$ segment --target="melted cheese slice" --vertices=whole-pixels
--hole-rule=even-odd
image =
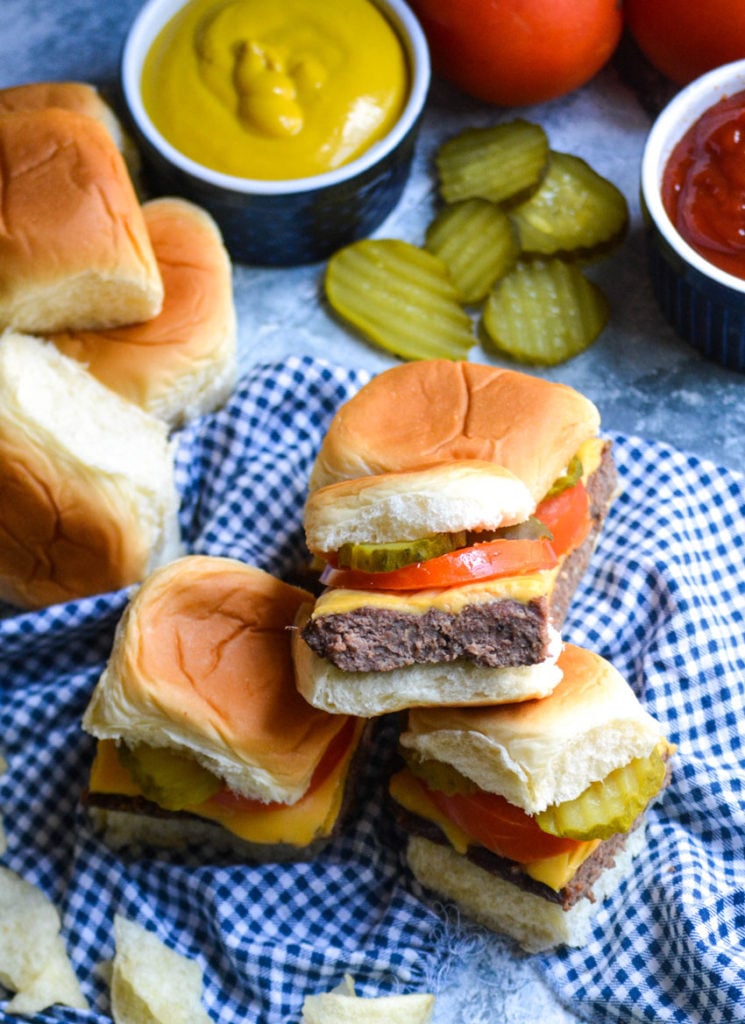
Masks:
[[[184,811],[215,822],[247,842],[269,844],[285,843],[302,848],[315,839],[329,835],[340,813],[349,766],[365,724],[361,719],[356,725],[354,737],[346,752],[321,785],[292,805],[252,803],[250,811],[224,806],[212,800],[184,808]],[[145,796],[120,761],[115,740],[100,740],[98,744],[90,775],[89,789],[92,793],[111,794],[133,797]]]
[[[465,831],[448,819],[430,799],[409,770],[404,768],[390,779],[389,792],[399,804],[412,813],[437,825],[458,854],[465,855],[469,846],[475,842]],[[599,845],[599,839],[580,844],[575,850],[521,865],[521,869],[529,876],[558,892],[568,884],[580,866]]]

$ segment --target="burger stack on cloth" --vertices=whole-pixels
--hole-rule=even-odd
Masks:
[[[307,547],[323,566],[319,599],[300,608],[292,646],[300,691],[319,710],[368,718],[402,711],[401,766],[389,788],[408,839],[407,862],[424,887],[458,903],[469,916],[513,938],[530,952],[587,942],[598,901],[614,892],[644,842],[644,810],[666,785],[671,747],[622,676],[602,657],[562,641],[560,631],[573,593],[586,567],[617,486],[610,444],[599,437],[599,414],[592,403],[571,388],[512,371],[463,362],[427,361],[399,365],[375,377],[336,413],[314,464],[304,516]]]
[[[136,583],[180,552],[171,429],[220,406],[234,387],[236,372],[236,336],[231,264],[215,224],[203,210],[179,199],[139,200],[131,151],[112,111],[93,88],[83,83],[39,83],[0,90],[0,186],[3,196],[3,230],[0,243],[0,474],[3,480],[0,514],[4,529],[0,555],[0,600],[30,610]]]

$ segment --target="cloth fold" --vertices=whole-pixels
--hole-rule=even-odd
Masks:
[[[80,719],[105,660],[129,590],[25,614],[5,608],[0,624],[0,749],[10,764],[0,786],[8,848],[0,862],[43,888],[62,910],[64,941],[92,1009],[84,1012],[54,1007],[35,1020],[101,1024],[109,1019],[107,988],[96,967],[113,954],[113,913],[136,919],[179,952],[197,959],[205,970],[205,1007],[216,1021],[284,1024],[299,1021],[302,999],[310,992],[327,990],[351,972],[362,995],[445,986],[464,951],[473,948],[474,929],[450,921],[444,930],[439,904],[417,886],[403,864],[403,843],[386,805],[385,783],[395,741],[395,720],[381,719],[361,782],[362,808],[347,831],[311,863],[255,866],[230,862],[209,849],[135,857],[110,853],[92,833],[78,805],[93,751],[93,740],[80,730]],[[622,487],[564,628],[566,638],[597,650],[620,669],[678,747],[672,784],[649,817],[649,845],[628,881],[600,911],[589,947],[533,958],[534,965],[559,999],[575,1014],[590,1021],[745,1021],[745,629],[745,478],[663,445],[611,434]],[[188,552],[236,557],[290,579],[303,570],[302,509],[310,466],[333,413],[370,375],[298,356],[250,371],[223,410],[190,424],[174,437],[183,534]],[[478,933],[485,946],[503,941]]]

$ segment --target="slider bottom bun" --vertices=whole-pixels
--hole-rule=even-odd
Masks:
[[[416,706],[460,706],[491,705],[539,698],[549,695],[560,681],[561,672],[556,663],[561,646],[559,635],[553,630],[549,655],[540,663],[496,668],[476,665],[467,661],[409,665],[389,671],[347,672],[316,655],[302,638],[299,629],[293,633],[293,653],[298,689],[310,704],[334,714],[346,714],[372,717]],[[307,609],[298,622],[301,628]]]
[[[640,826],[625,837],[624,845],[613,852],[613,863],[602,870],[591,889],[565,909],[561,902],[530,891],[472,862],[451,847],[421,836],[410,836],[407,848],[407,859],[412,872],[422,886],[453,902],[472,920],[494,931],[512,938],[528,953],[538,953],[563,945],[582,948],[589,940],[596,914],[602,902],[614,893],[631,871],[633,859],[645,848],[644,826]]]

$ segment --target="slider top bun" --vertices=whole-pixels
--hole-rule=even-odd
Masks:
[[[225,781],[233,792],[265,801],[296,802],[304,793],[328,744],[348,720],[311,707],[296,690],[290,650],[290,629],[300,606],[312,600],[310,593],[285,583],[263,571],[233,559],[193,555],[178,560],[148,576],[133,598],[118,626],[111,656],[84,716],[83,727],[98,738],[122,740],[132,747],[142,743],[188,753]]]
[[[123,158],[108,130],[95,118],[69,110],[46,108],[0,113],[0,186],[3,196],[3,231],[0,237],[0,325],[32,333],[45,333],[65,329],[102,328],[145,320],[159,313],[163,300],[163,284],[137,196]]]
[[[409,712],[408,724],[400,743],[421,758],[449,763],[487,792],[498,793],[530,814],[537,814],[550,805],[575,798],[589,786],[635,758],[649,755],[663,737],[658,723],[640,704],[632,689],[613,666],[597,654],[566,643],[557,663],[564,677],[550,695],[539,700],[488,708],[415,708]]]
[[[382,543],[468,529],[490,529],[523,521],[533,512],[535,504],[525,484],[509,471],[496,464],[473,459],[462,463],[448,462],[418,470],[382,474],[331,484],[313,493],[306,503],[304,522],[307,545],[313,553],[322,554],[337,550],[343,542]]]
[[[162,312],[146,322],[98,331],[65,331],[50,337],[60,351],[84,364],[97,379],[134,403],[176,426],[221,406],[233,387],[236,374],[236,318],[232,289],[232,268],[217,225],[206,211],[180,198],[159,198],[143,204],[143,214],[165,289]]]
[[[0,340],[0,599],[28,610],[119,588],[140,580],[151,569],[179,553],[178,498],[173,475],[173,458],[165,424],[109,391],[74,361],[66,358],[50,344],[32,336],[6,331]]]
[[[331,423],[312,470],[309,487],[312,492],[337,481],[395,472],[404,472],[442,463],[469,460],[498,464],[523,482],[537,504],[585,440],[598,434],[600,419],[595,405],[573,388],[514,371],[466,362],[432,360],[401,364],[379,374],[339,409]]]

